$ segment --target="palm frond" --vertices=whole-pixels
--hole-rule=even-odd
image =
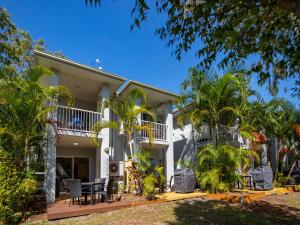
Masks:
[[[119,123],[114,121],[102,121],[97,123],[96,122],[93,126],[92,131],[92,141],[98,148],[100,145],[99,138],[99,134],[103,129],[108,128],[118,129],[119,127]]]

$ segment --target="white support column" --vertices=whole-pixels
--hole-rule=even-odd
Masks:
[[[109,176],[109,155],[111,144],[111,133],[110,135],[111,130],[110,128],[106,128],[101,131],[102,136],[101,145],[96,151],[96,177],[99,178],[108,178]],[[110,97],[110,86],[107,84],[103,84],[102,88],[99,94],[99,100],[103,102],[108,100]],[[107,121],[111,119],[110,113],[111,115],[110,109],[106,107],[102,111],[102,120]]]
[[[56,133],[54,128],[53,127],[48,125],[47,128],[47,138],[46,165],[46,177],[44,182],[46,197],[46,202],[49,204],[55,202],[56,182]],[[49,79],[49,85],[51,86],[55,86],[59,85],[59,75],[58,71],[55,71],[55,75],[51,76]],[[57,118],[57,113],[56,111],[49,114],[50,119],[55,121]],[[49,104],[57,104],[57,102],[53,102]]]
[[[173,120],[172,107],[172,103],[168,103],[167,105],[166,103],[166,118],[167,134],[168,146],[166,152],[166,174],[167,182],[169,182],[170,181],[172,176],[174,176],[174,156],[173,137]],[[170,185],[173,185],[174,181],[174,179],[172,179],[172,184]]]

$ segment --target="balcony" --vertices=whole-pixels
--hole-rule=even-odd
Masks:
[[[152,122],[148,121],[146,121],[142,120],[141,123],[142,126],[146,126],[150,130],[152,134],[152,139],[153,137],[154,141],[159,141],[166,142],[167,140],[167,128],[165,124]],[[149,139],[149,132],[148,132],[145,130],[144,129],[141,133],[142,138],[145,139]]]
[[[57,111],[57,126],[59,130],[69,131],[76,132],[91,132],[94,124],[100,121],[101,121],[101,113],[96,112],[92,111],[75,108],[68,107],[59,105]]]

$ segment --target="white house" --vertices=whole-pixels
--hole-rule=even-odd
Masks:
[[[117,75],[98,70],[72,61],[54,56],[43,52],[35,51],[36,60],[37,64],[50,68],[54,72],[55,76],[42,78],[41,85],[48,86],[62,85],[68,88],[74,96],[74,105],[70,108],[62,101],[58,100],[56,112],[50,115],[52,120],[57,122],[57,130],[50,126],[48,127],[48,131],[46,153],[46,175],[45,184],[47,203],[55,202],[55,194],[62,188],[61,177],[79,179],[83,181],[92,181],[96,178],[109,177],[113,171],[109,171],[109,163],[114,163],[118,165],[124,165],[124,161],[128,160],[129,152],[128,147],[124,138],[117,130],[111,129],[103,129],[99,137],[99,141],[101,141],[101,147],[97,148],[91,140],[91,131],[94,123],[101,120],[116,120],[116,117],[109,108],[104,108],[100,114],[98,104],[111,97],[124,98],[132,88],[140,88],[144,90],[148,97],[148,104],[156,111],[157,117],[156,123],[149,120],[146,115],[141,115],[141,124],[150,124],[154,131],[153,145],[149,145],[146,134],[141,133],[141,139],[138,145],[150,150],[152,163],[164,165],[167,179],[169,181],[173,175],[175,166],[174,155],[173,132],[173,105],[178,96],[170,92],[134,81],[128,81],[125,85],[126,79]],[[124,166],[120,166],[117,176],[122,176]]]

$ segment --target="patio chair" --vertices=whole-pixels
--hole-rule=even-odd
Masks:
[[[108,193],[107,191],[108,183],[106,178],[102,178],[98,179],[95,179],[95,183],[96,182],[102,183],[98,185],[95,188],[95,194],[99,195],[98,196],[98,202],[99,200],[100,195],[101,197],[101,202],[105,202],[108,203]]]
[[[95,181],[96,183],[100,183],[100,184],[95,186],[95,194],[99,195],[98,196],[98,203],[101,196],[101,200],[102,198],[107,196],[106,185],[106,178],[96,178]]]
[[[81,200],[82,196],[85,196],[85,200],[87,199],[87,195],[90,194],[90,191],[85,190],[87,189],[82,190],[81,186],[81,182],[80,179],[75,179],[73,180],[68,180],[68,182],[70,190],[70,200],[69,205],[70,207],[71,200],[71,198],[73,203],[74,201],[74,197],[75,199],[77,198],[79,199],[80,207],[81,205]]]
[[[68,179],[63,179],[63,187],[65,194],[65,199],[64,197],[65,201],[65,205],[66,204],[66,200],[68,195],[70,191],[70,188],[68,183]]]

